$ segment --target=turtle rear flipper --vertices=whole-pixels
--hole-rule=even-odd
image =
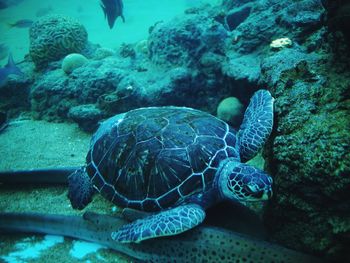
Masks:
[[[205,216],[205,212],[201,206],[194,204],[187,204],[170,209],[144,218],[123,226],[117,231],[112,233],[111,236],[113,240],[125,243],[133,242],[137,243],[144,240],[158,237],[176,235],[193,228],[203,222]]]
[[[71,204],[74,209],[78,209],[80,210],[84,208],[88,204],[92,201],[92,197],[94,192],[92,184],[91,184],[89,176],[86,174],[85,169],[82,168],[77,170],[68,177],[68,182],[69,186],[68,193],[68,197],[70,200]]]
[[[246,110],[243,121],[238,132],[239,144],[240,157],[242,162],[249,160],[255,156],[262,147],[269,136],[272,130],[273,122],[273,103],[274,99],[271,95],[269,91],[265,90],[258,90],[253,96],[250,101],[249,105]]]

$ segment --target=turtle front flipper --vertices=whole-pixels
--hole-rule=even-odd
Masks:
[[[125,243],[133,242],[137,243],[144,240],[158,237],[176,235],[193,228],[203,222],[205,216],[205,212],[202,207],[196,204],[187,204],[167,210],[161,212],[136,221],[132,223],[123,226],[117,231],[112,233],[111,236],[113,240]]]
[[[269,136],[272,130],[273,122],[273,103],[274,99],[271,95],[269,91],[265,90],[258,90],[253,96],[245,112],[243,122],[240,127],[238,134],[239,140],[239,148],[241,159],[244,162],[254,157],[262,147]]]
[[[86,172],[84,168],[82,168],[77,170],[68,177],[68,183],[69,187],[68,192],[68,197],[70,200],[71,204],[74,209],[78,209],[80,210],[82,209],[88,204],[92,201],[92,197],[94,192],[90,179]]]

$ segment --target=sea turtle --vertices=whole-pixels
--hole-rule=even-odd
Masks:
[[[254,94],[246,111],[243,122],[238,133],[225,122],[207,113],[190,108],[174,106],[141,108],[117,115],[104,121],[92,138],[90,148],[86,160],[86,166],[69,176],[69,198],[73,208],[82,209],[91,201],[94,190],[118,206],[144,211],[158,212],[144,218],[136,220],[111,233],[112,239],[122,242],[138,242],[155,237],[175,235],[188,230],[200,224],[205,219],[205,209],[224,199],[241,202],[250,201],[265,200],[272,196],[272,178],[262,171],[243,163],[255,156],[271,132],[273,121],[273,98],[267,90],[259,90]]]

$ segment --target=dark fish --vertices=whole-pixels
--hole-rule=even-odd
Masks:
[[[19,75],[23,75],[23,73],[15,64],[13,60],[12,54],[10,53],[8,58],[8,62],[4,67],[0,68],[0,87],[4,85],[6,82],[9,75],[14,74]]]
[[[101,2],[100,4],[102,8],[105,15],[105,18],[107,18],[110,29],[112,29],[116,20],[119,16],[122,18],[123,22],[125,22],[125,19],[123,13],[123,4],[122,0],[101,0]]]
[[[322,260],[285,248],[281,246],[256,239],[221,228],[202,225],[177,236],[165,237],[160,239],[148,240],[138,243],[120,243],[111,239],[111,232],[120,227],[128,222],[123,219],[106,215],[87,212],[82,217],[78,216],[52,215],[35,213],[0,213],[0,233],[7,233],[9,234],[18,232],[60,235],[84,240],[101,244],[116,251],[145,262],[246,262],[260,262],[267,263],[272,262],[297,263],[304,263],[323,262]]]
[[[22,19],[20,20],[19,20],[13,23],[8,23],[9,27],[14,28],[12,27],[22,28],[26,28],[31,27],[34,21],[33,21],[29,19]]]
[[[0,0],[0,9],[4,9],[9,7],[13,5],[17,5],[19,3],[23,1],[24,0]]]

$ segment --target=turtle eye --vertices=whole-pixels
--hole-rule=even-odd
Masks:
[[[268,185],[272,185],[273,184],[273,180],[271,176],[267,176]]]

